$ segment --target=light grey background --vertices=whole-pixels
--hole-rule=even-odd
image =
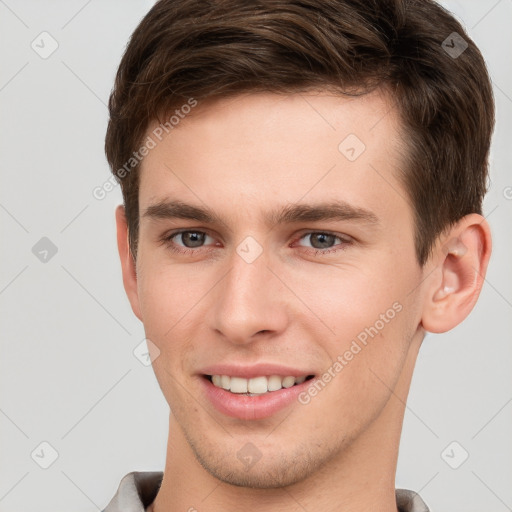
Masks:
[[[168,410],[150,366],[144,366],[132,353],[144,338],[144,329],[131,310],[123,289],[115,239],[114,207],[122,201],[118,187],[101,201],[94,198],[91,191],[110,177],[103,150],[107,116],[106,105],[120,56],[133,29],[151,6],[151,1],[30,1],[0,0],[0,124],[1,164],[0,215],[2,242],[0,281],[1,332],[0,469],[0,512],[72,510],[78,512],[101,510],[113,496],[122,477],[130,471],[163,470],[165,458]],[[468,319],[449,334],[427,336],[419,356],[406,411],[396,485],[419,491],[434,512],[500,512],[512,509],[512,346],[511,342],[512,292],[510,223],[512,206],[512,152],[510,138],[512,131],[512,0],[444,2],[467,28],[487,59],[494,86],[497,111],[497,124],[492,146],[492,186],[484,204],[494,236],[494,251],[481,299]],[[51,240],[58,252],[43,263],[31,250],[43,236]],[[59,45],[55,52],[44,60],[30,45],[34,40],[39,52],[51,50],[52,39],[39,35],[46,30]],[[51,461],[52,449],[41,442],[49,443],[59,456],[47,470],[39,466]],[[451,468],[463,460],[466,451],[470,457],[456,469]]]

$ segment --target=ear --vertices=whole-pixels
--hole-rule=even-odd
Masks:
[[[117,244],[121,263],[124,288],[134,313],[142,322],[138,294],[136,266],[130,250],[128,233],[129,235],[128,227],[126,219],[124,206],[120,205],[116,207]]]
[[[429,275],[422,317],[422,326],[428,331],[434,333],[446,332],[460,323],[469,315],[477,300],[483,285],[491,252],[491,237],[489,225],[481,215],[471,214],[464,217],[449,230],[436,245],[434,252],[431,258],[437,267]]]

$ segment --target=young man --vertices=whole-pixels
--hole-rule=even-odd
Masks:
[[[220,1],[161,0],[136,28],[120,65],[111,99],[106,151],[112,171],[121,184],[125,204],[116,210],[119,249],[125,289],[135,315],[143,322],[156,378],[171,409],[165,472],[133,472],[126,475],[105,511],[300,511],[428,511],[427,506],[414,491],[395,489],[395,474],[404,410],[416,358],[426,332],[442,333],[456,326],[470,313],[480,293],[491,250],[490,229],[481,212],[494,110],[490,82],[482,57],[459,23],[438,5],[428,0],[312,0]]]

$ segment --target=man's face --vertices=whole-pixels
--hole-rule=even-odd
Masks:
[[[269,94],[247,95],[198,107],[147,154],[142,164],[139,198],[141,214],[137,263],[137,299],[133,308],[144,323],[146,336],[160,351],[152,366],[171,411],[171,427],[181,431],[198,460],[216,478],[239,485],[274,487],[297,482],[348,451],[384,413],[412,351],[417,351],[420,337],[422,269],[416,264],[412,211],[398,178],[400,137],[396,115],[381,94],[351,98],[312,94],[281,96]],[[218,220],[209,221],[164,216],[165,208],[148,208],[172,200],[210,211]],[[290,215],[274,223],[283,208],[309,204],[312,208],[335,202],[342,203],[337,217],[325,218]]]

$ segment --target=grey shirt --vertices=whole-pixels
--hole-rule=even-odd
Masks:
[[[131,472],[124,476],[119,485],[117,492],[107,506],[102,512],[145,512],[146,508],[153,502],[158,492],[163,476],[163,472]],[[399,512],[429,512],[429,509],[419,495],[413,491],[402,489],[396,489],[396,499]]]

